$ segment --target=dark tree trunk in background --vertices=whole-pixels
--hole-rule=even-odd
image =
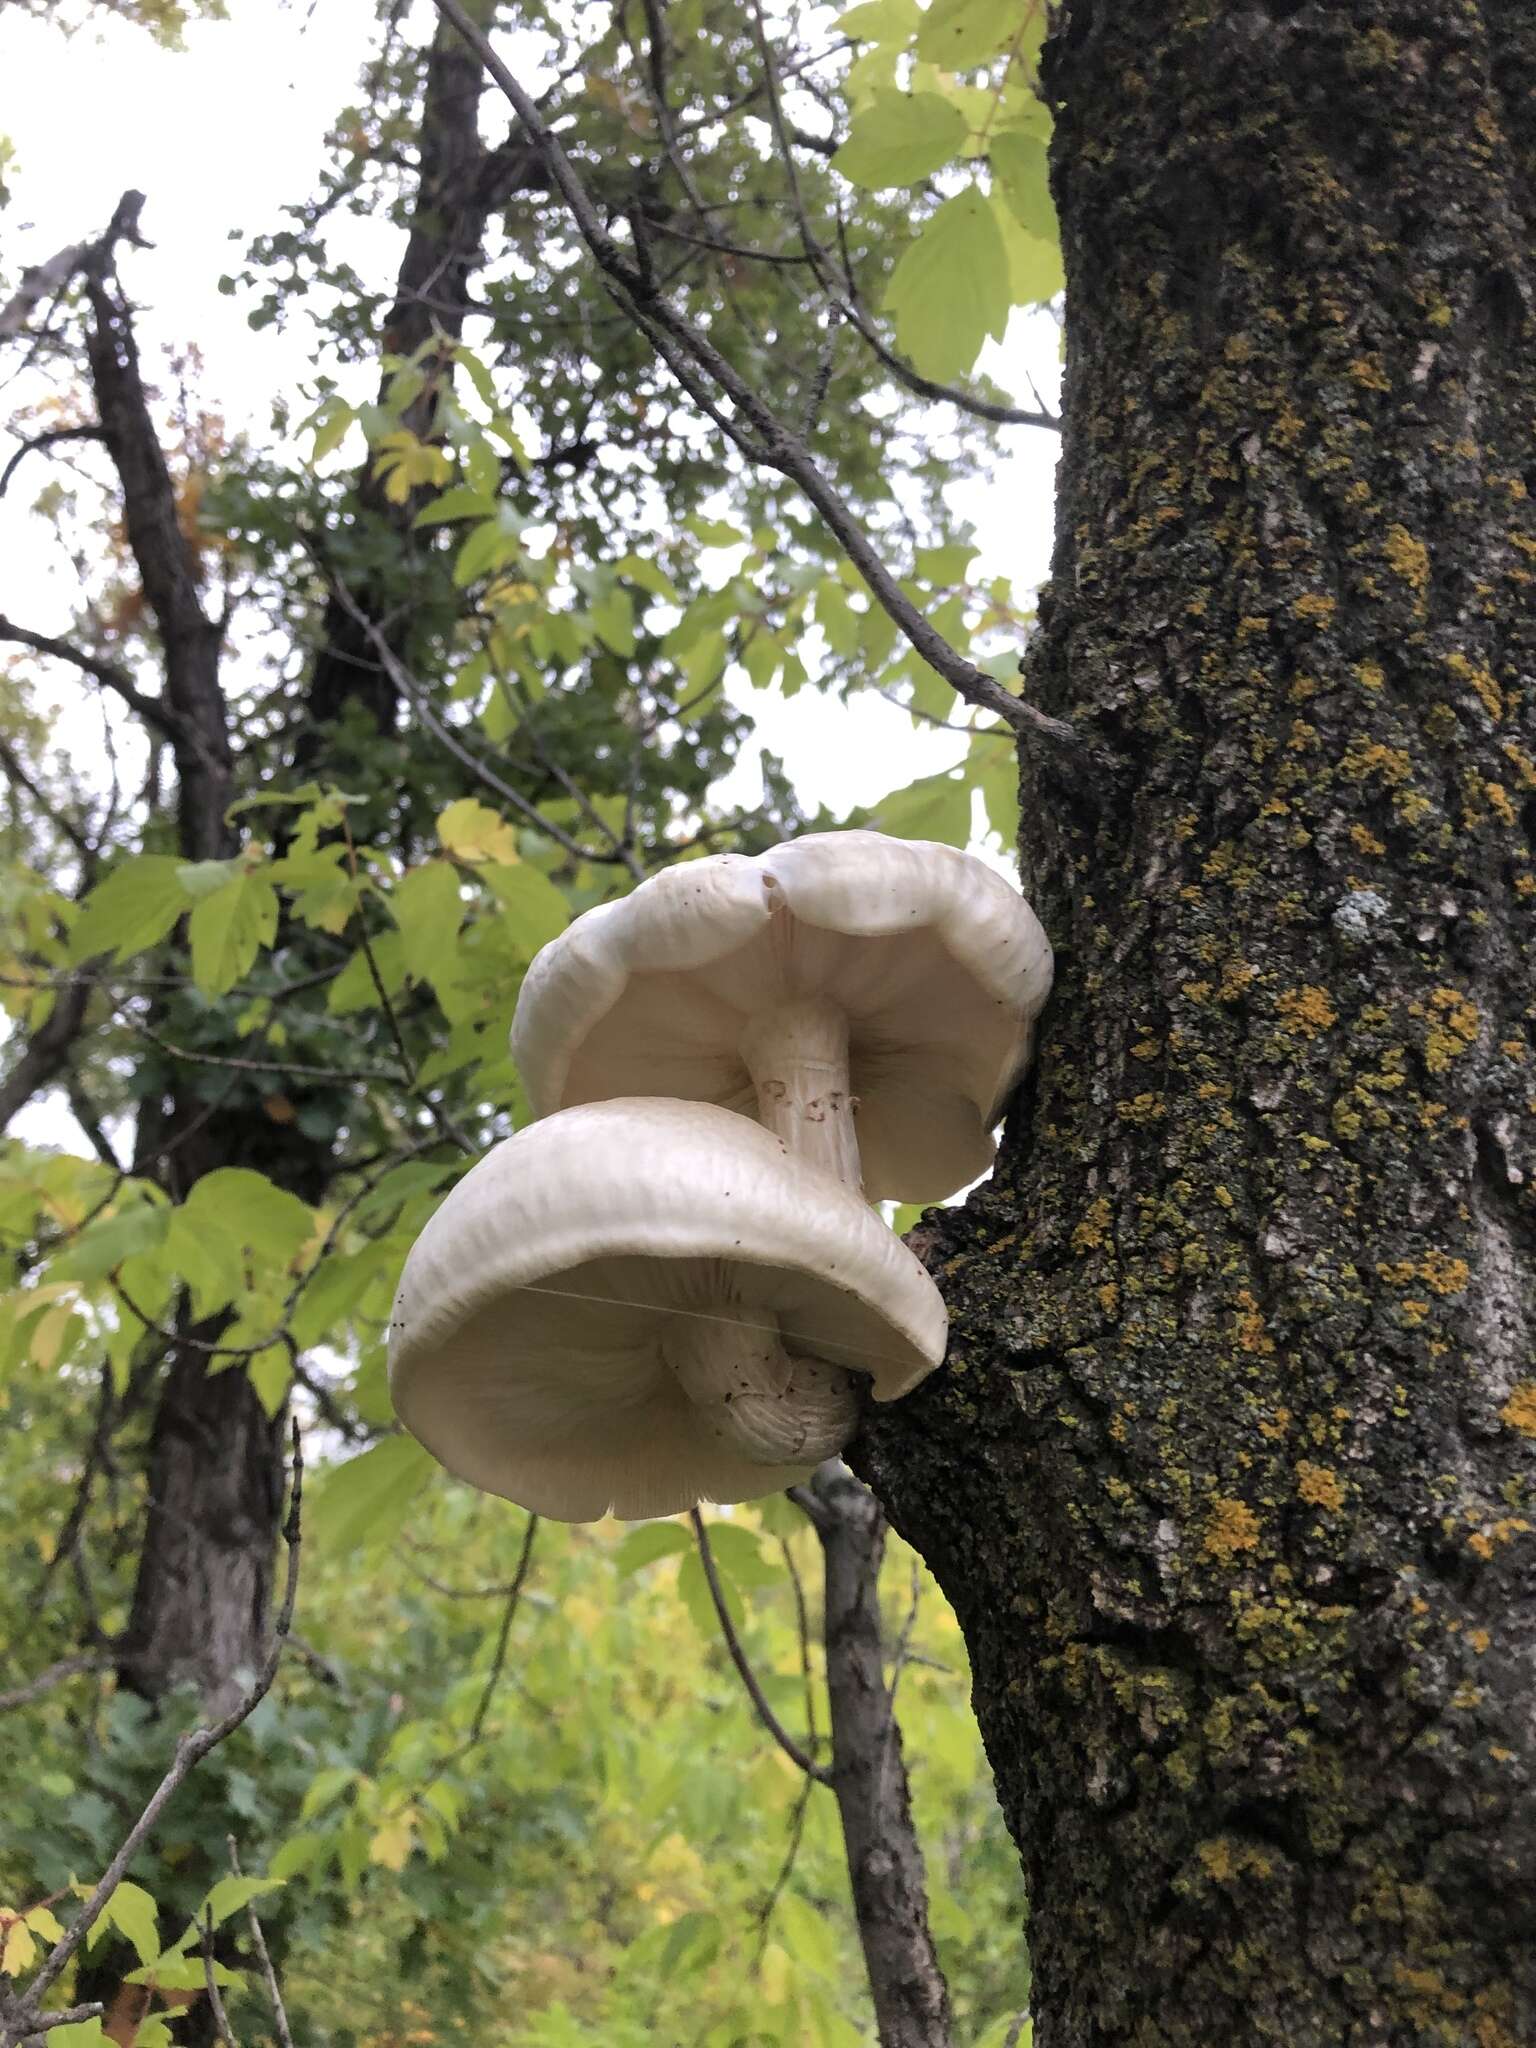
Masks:
[[[263,1655],[284,1477],[282,1420],[267,1417],[244,1371],[197,1348],[218,1338],[213,1324],[172,1353],[150,1435],[148,1517],[122,1658],[124,1681],[153,1701],[178,1684],[194,1684],[209,1711],[226,1711]],[[180,847],[191,860],[229,856],[239,837],[224,822],[237,782],[220,672],[221,630],[203,611],[194,555],[178,531],[174,492],[139,378],[132,325],[114,287],[93,288],[92,374],[107,443],[122,485],[128,536],[164,645],[164,703],[173,720]],[[411,357],[432,334],[459,334],[490,208],[536,179],[525,150],[485,148],[475,127],[482,73],[450,31],[440,30],[426,54],[418,184],[384,347]],[[180,1200],[201,1175],[223,1166],[252,1165],[307,1202],[321,1198],[327,1151],[290,1122],[275,1124],[260,1106],[212,1114],[200,1090],[144,1107],[136,1165]],[[337,723],[355,699],[375,729],[391,728],[395,696],[357,619],[332,599],[308,692],[309,722],[294,769],[297,780],[334,770]],[[352,588],[353,605],[398,639],[404,586],[374,577]],[[365,465],[357,485],[361,511],[403,534],[416,507],[390,506]],[[449,372],[445,365],[423,391],[407,423],[426,436]]]
[[[420,438],[428,438],[451,371],[446,352],[423,353],[436,338],[451,343],[461,336],[490,213],[516,192],[545,183],[534,152],[514,137],[498,150],[487,150],[478,133],[478,111],[486,80],[480,61],[448,24],[439,21],[428,53],[419,144],[419,181],[393,303],[384,319],[381,343],[388,356],[419,360],[427,378],[403,421]],[[396,692],[363,623],[333,594],[325,610],[323,642],[309,687],[310,733],[301,746],[299,765],[305,768],[325,747],[325,734],[351,699],[361,704],[378,730],[392,729],[397,713]],[[402,604],[398,561],[389,576],[348,577],[351,601],[398,652],[404,643],[408,608]],[[414,544],[411,520],[430,491],[414,494],[402,505],[390,502],[368,456],[356,483],[358,509],[369,520],[394,532],[398,551],[408,558]],[[387,392],[392,372],[383,373],[380,394]]]
[[[1106,748],[1122,774],[1090,815],[1025,766],[1024,878],[1061,953],[1039,1071],[990,1187],[929,1225],[954,1324],[948,1370],[869,1430],[856,1460],[944,1583],[969,1637],[982,1729],[1029,1880],[1039,2048],[1118,2044],[1446,2044],[1522,2048],[1536,2040],[1536,1188],[1533,924],[1536,905],[1536,12],[1521,0],[1390,0],[1330,6],[1067,0],[1047,60],[1069,290],[1068,390],[1057,549],[1028,688]]]

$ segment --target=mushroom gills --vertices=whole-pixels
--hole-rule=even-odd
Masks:
[[[859,1407],[855,1377],[847,1369],[786,1350],[777,1327],[727,1314],[693,1315],[682,1313],[669,1318],[662,1335],[662,1353],[690,1403],[705,1417],[714,1433],[752,1463],[813,1466],[841,1450],[856,1429]]]
[[[791,1155],[823,1170],[857,1192],[863,1186],[849,1074],[849,1022],[846,1010],[836,1000],[817,995],[789,999],[751,1018],[741,1034],[740,1053],[756,1091],[760,1123],[786,1143]]]

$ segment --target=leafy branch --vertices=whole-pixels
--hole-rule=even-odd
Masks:
[[[1077,785],[1093,779],[1088,746],[1070,725],[1016,698],[984,671],[964,658],[912,603],[798,433],[788,426],[704,334],[663,296],[641,241],[633,263],[606,229],[580,176],[533,100],[457,0],[433,0],[440,13],[454,26],[512,105],[616,303],[651,342],[680,385],[743,456],[795,482],[815,508],[882,609],[919,656],[967,702],[1002,717],[1022,739],[1037,745],[1066,781]]]

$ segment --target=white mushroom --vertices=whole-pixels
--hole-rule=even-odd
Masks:
[[[922,1266],[851,1190],[789,1156],[782,1141],[743,1118],[707,1105],[650,1098],[576,1108],[529,1126],[495,1148],[455,1186],[410,1250],[396,1300],[390,1339],[390,1384],[399,1418],[449,1470],[483,1489],[564,1521],[670,1514],[700,1501],[757,1498],[792,1484],[845,1443],[856,1425],[858,1374],[881,1402],[905,1394],[942,1359],[947,1326],[943,1301]]]
[[[721,855],[675,865],[646,881],[628,897],[585,914],[535,958],[523,986],[513,1026],[513,1048],[535,1115],[618,1096],[653,1094],[715,1103],[757,1117],[802,1156],[875,1199],[939,1200],[986,1170],[995,1150],[990,1130],[1031,1049],[1032,1027],[1051,987],[1051,949],[1028,903],[986,864],[949,846],[853,831],[804,837],[755,858]]]

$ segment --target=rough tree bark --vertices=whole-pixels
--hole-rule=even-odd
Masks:
[[[1531,934],[1536,895],[1536,376],[1536,15],[1518,0],[1356,0],[1342,5],[1066,0],[1046,57],[1068,282],[1068,383],[1057,548],[1028,687],[1119,762],[1090,812],[1024,765],[1024,878],[1060,951],[1041,1064],[989,1187],[926,1225],[927,1256],[952,1305],[951,1362],[917,1398],[874,1418],[854,1458],[946,1586],[971,1644],[979,1718],[1029,1883],[1039,2048],[1267,2042],[1512,2047],[1536,2040],[1536,1719],[1530,1712],[1536,1644],[1536,1235]]]

